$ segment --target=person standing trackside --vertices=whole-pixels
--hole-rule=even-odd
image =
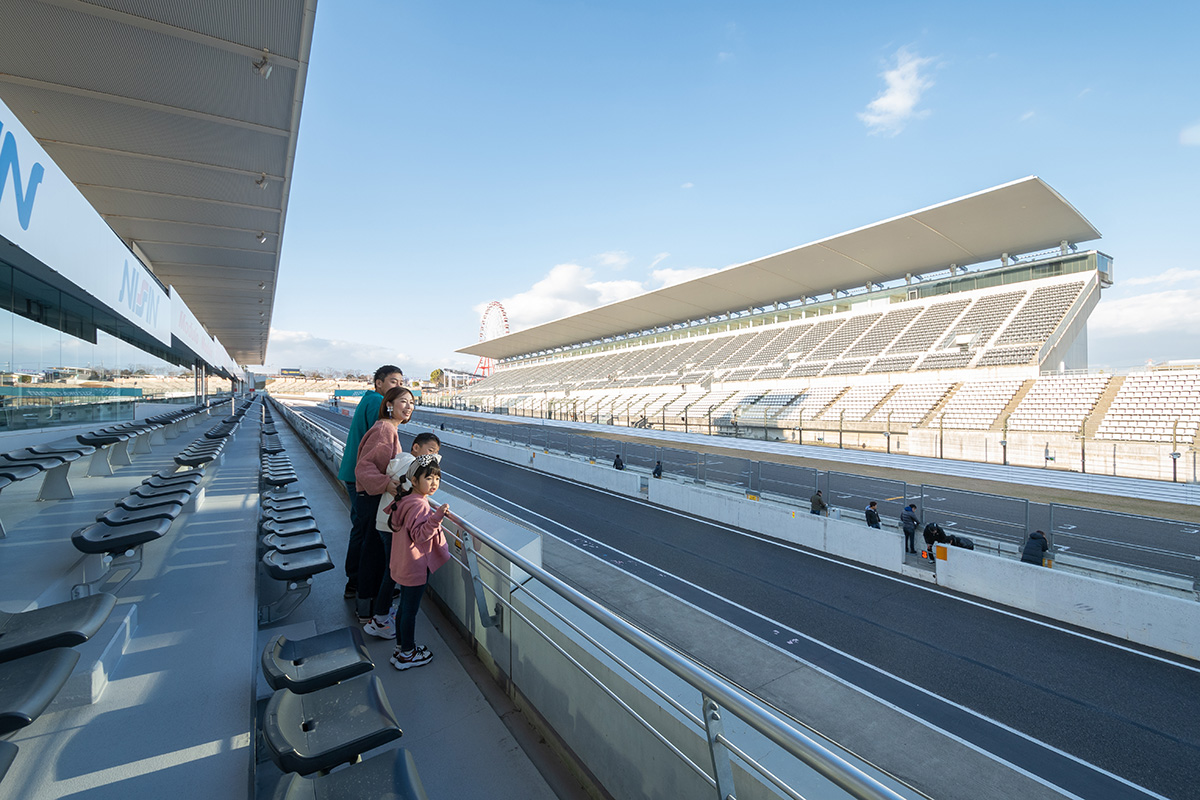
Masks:
[[[920,522],[915,512],[915,506],[911,504],[905,507],[900,516],[900,522],[905,541],[905,549],[906,553],[916,553],[915,544],[915,535]]]
[[[871,501],[865,509],[865,516],[867,525],[872,528],[881,529],[881,522],[877,507],[877,501]]]
[[[827,502],[823,499],[821,490],[817,490],[810,498],[810,513],[814,515],[820,515],[826,512],[828,508]]]
[[[1036,530],[1031,534],[1024,545],[1021,557],[1021,562],[1037,565],[1043,565],[1044,554],[1049,548],[1044,532],[1040,530]]]
[[[347,600],[357,598],[357,580],[363,534],[356,522],[356,485],[355,470],[359,445],[366,432],[378,419],[380,406],[384,396],[390,389],[402,386],[404,378],[402,370],[397,366],[388,364],[378,368],[373,375],[374,390],[368,390],[360,400],[353,415],[337,477],[345,486],[350,502],[350,512],[351,530],[344,570],[347,578],[344,596]]]
[[[619,470],[625,470],[625,465],[623,460],[618,453],[615,457],[613,465],[614,469]]]

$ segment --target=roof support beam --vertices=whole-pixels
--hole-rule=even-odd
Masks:
[[[158,103],[61,84],[13,75],[0,75],[1,82],[92,99],[104,102],[174,115],[252,131],[288,139],[293,134],[289,131],[256,123]]]
[[[256,59],[262,57],[263,49],[250,46],[174,26],[163,22],[108,8],[79,0],[40,0],[43,4],[56,6],[89,16],[106,19],[124,25],[164,35]],[[271,52],[269,56],[274,64],[298,70],[300,62],[295,59]]]

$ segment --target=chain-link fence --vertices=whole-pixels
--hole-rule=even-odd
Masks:
[[[1046,533],[1053,552],[1070,554],[1115,564],[1136,563],[1139,568],[1180,580],[1185,588],[1189,580],[1195,589],[1200,590],[1200,524],[1058,504],[1049,506],[1049,524]]]

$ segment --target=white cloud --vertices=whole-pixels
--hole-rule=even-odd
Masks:
[[[1200,282],[1200,270],[1173,267],[1162,272],[1147,276],[1125,279],[1121,283],[1124,287],[1162,284],[1172,285],[1182,282]]]
[[[584,311],[605,304],[628,298],[644,291],[642,284],[637,280],[597,281],[593,270],[577,264],[558,264],[543,278],[526,291],[501,300],[513,330],[523,329]],[[479,304],[474,310],[481,314],[487,304]]]
[[[642,281],[633,279],[613,280],[597,280],[593,269],[576,264],[568,263],[556,265],[528,290],[501,300],[513,331],[534,326],[636,296],[646,292],[690,280],[717,271],[704,268],[660,269],[654,268],[670,254],[661,253],[656,256],[649,269],[649,279]],[[473,309],[481,315],[487,304],[482,302]]]
[[[318,338],[306,332],[282,330],[271,328],[265,365],[268,369],[297,368],[309,370],[358,370],[369,373],[384,364],[397,364],[409,377],[426,378],[432,369],[455,364],[435,362],[412,356],[393,347],[344,340]]]
[[[1023,122],[1027,121],[1031,119],[1035,116],[1035,112],[1031,110],[1021,115],[1019,121]]]
[[[685,189],[690,189],[694,188],[694,183],[692,182],[686,182],[682,184],[680,188]]]
[[[656,255],[649,266],[649,269],[653,270],[657,265],[670,256],[670,252],[663,252]]]
[[[1182,130],[1180,134],[1180,144],[1187,146],[1200,146],[1200,122],[1197,122]]]
[[[923,69],[934,62],[932,58],[923,58],[903,47],[896,52],[896,67],[881,73],[887,88],[875,99],[869,103],[865,111],[857,115],[867,126],[871,134],[881,133],[892,137],[901,132],[909,120],[926,116],[930,113],[926,110],[917,111],[916,107],[920,101],[924,92],[933,86],[933,82],[923,73]]]
[[[1105,339],[1145,334],[1176,336],[1195,330],[1200,324],[1200,289],[1177,289],[1150,293],[1124,298],[1103,300],[1089,318],[1089,330],[1093,336]],[[1179,273],[1190,272],[1181,269]]]
[[[629,264],[632,260],[628,254],[622,251],[610,251],[596,256],[597,263],[602,267],[619,271]]]

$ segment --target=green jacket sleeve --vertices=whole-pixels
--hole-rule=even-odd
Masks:
[[[352,418],[351,423],[338,473],[338,480],[351,483],[355,482],[355,469],[359,444],[366,432],[377,420],[382,399],[381,395],[371,390],[366,393],[360,401]]]

